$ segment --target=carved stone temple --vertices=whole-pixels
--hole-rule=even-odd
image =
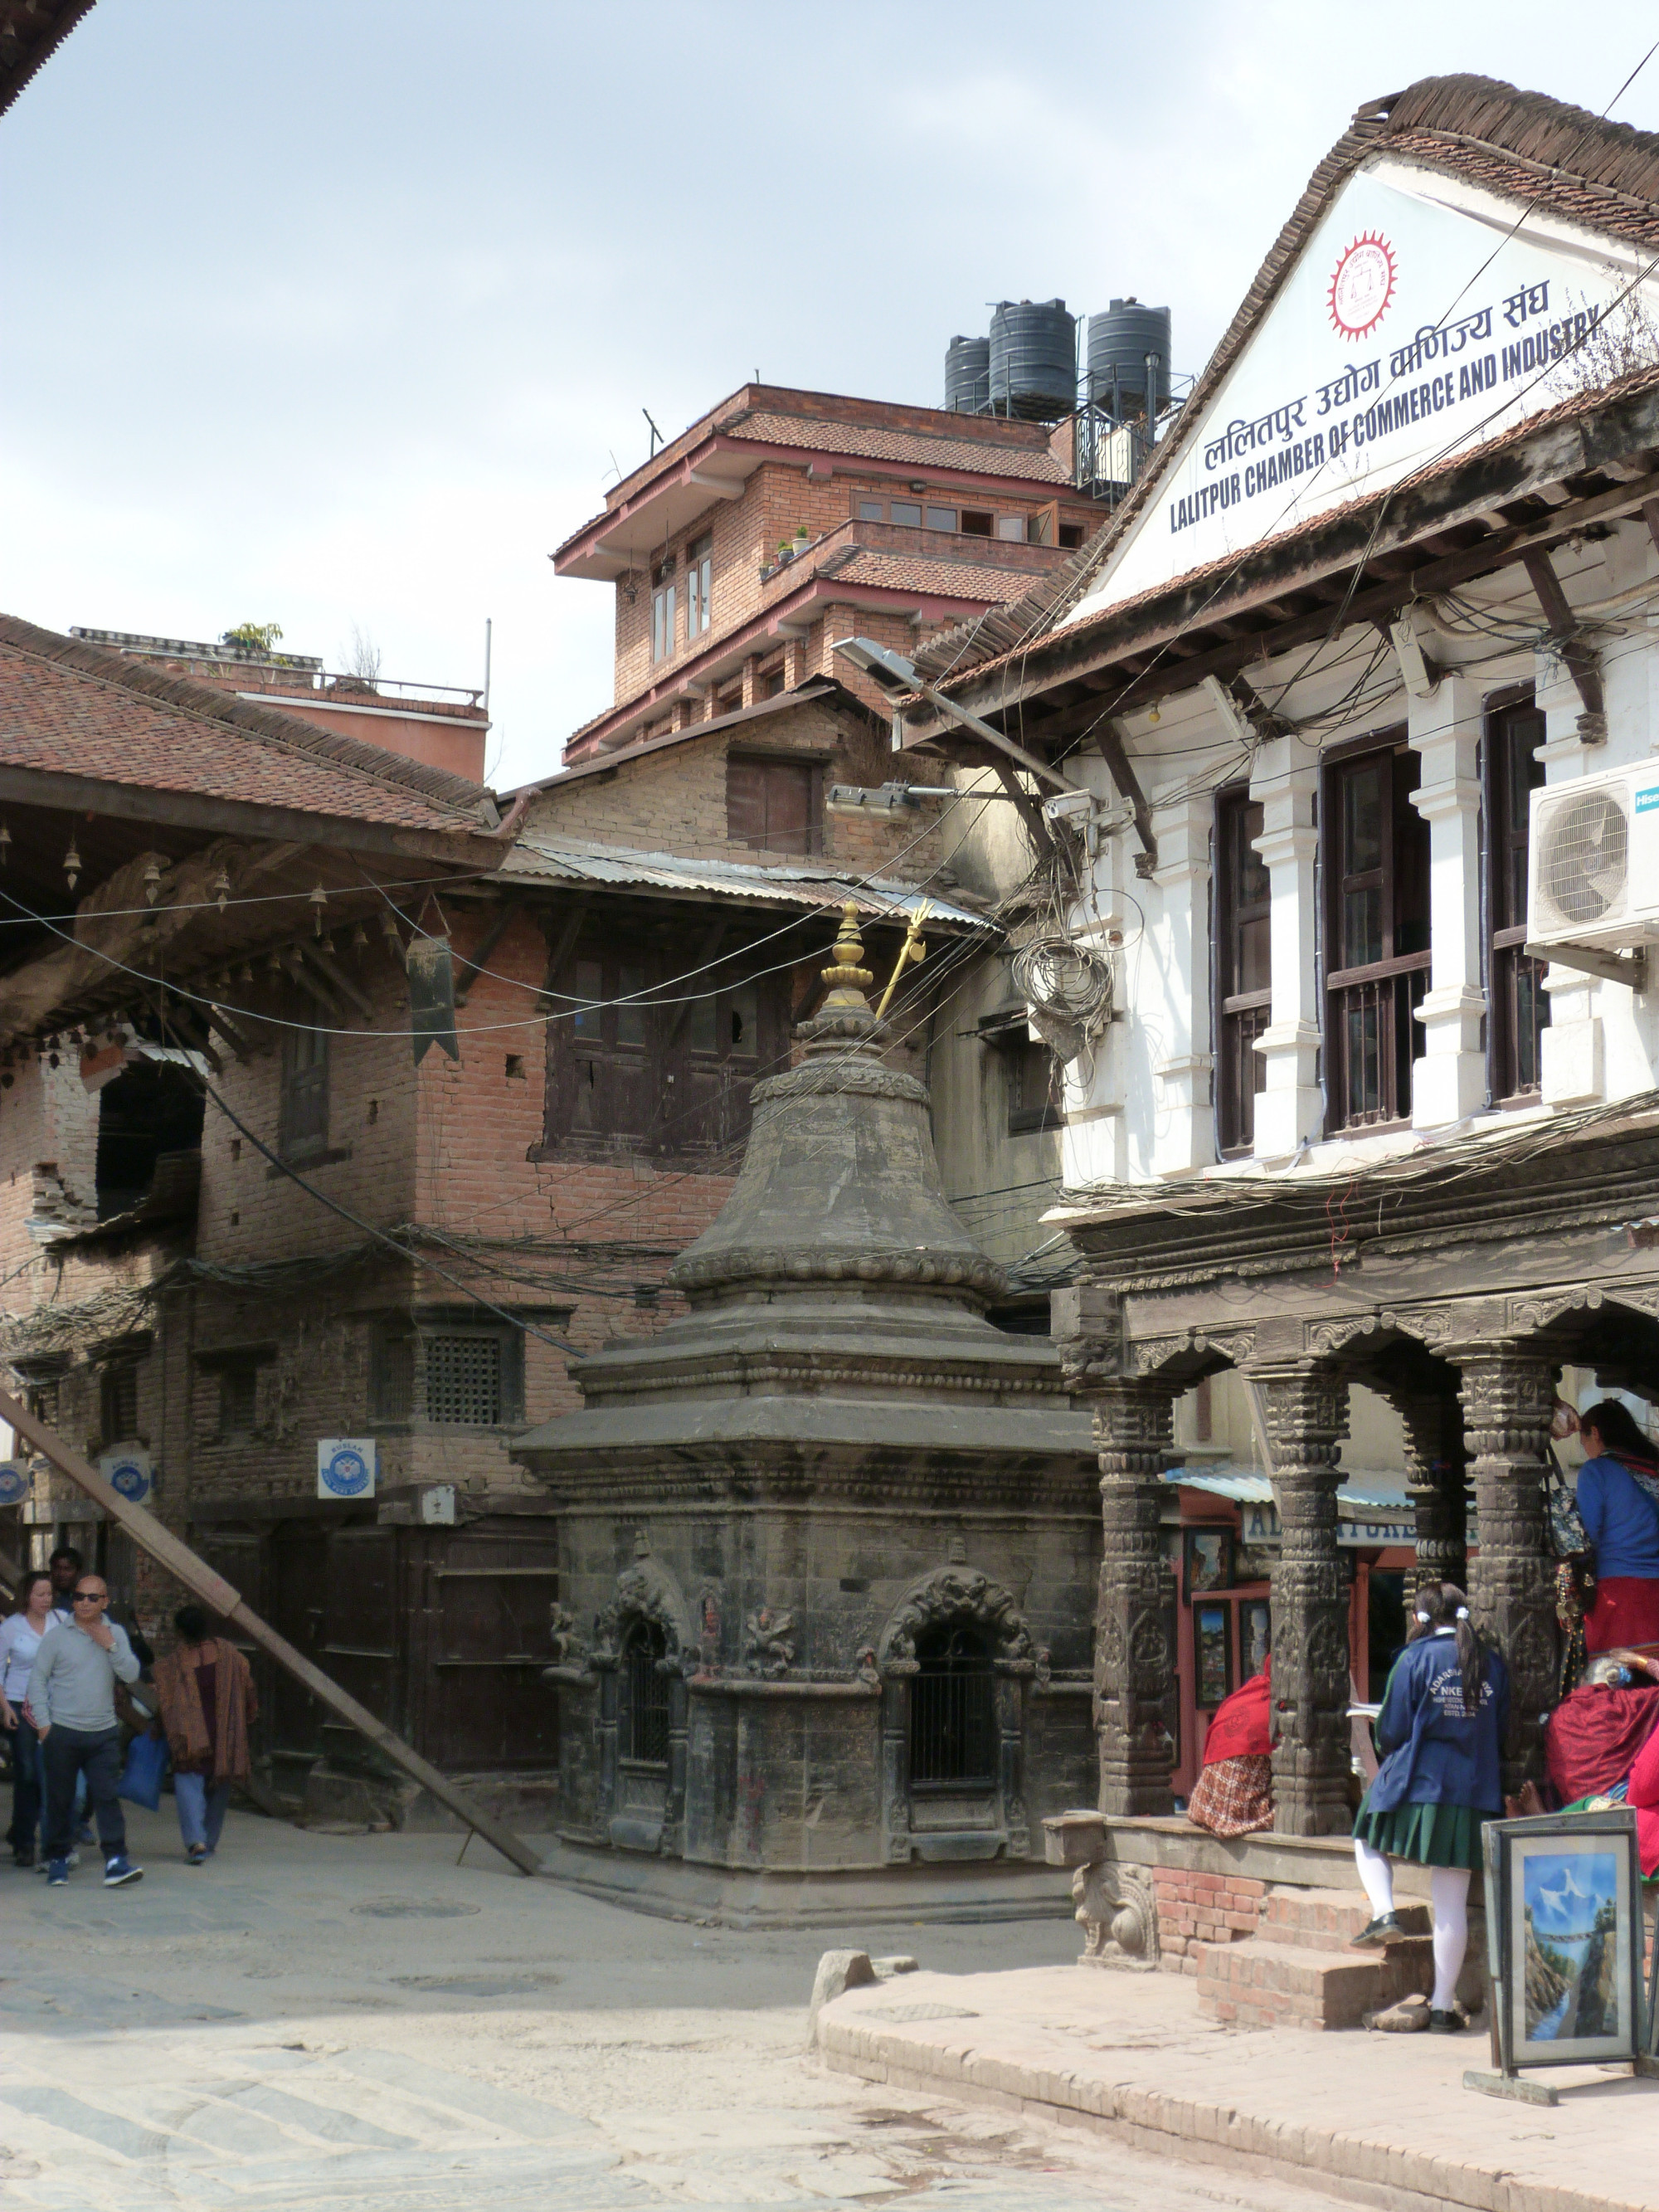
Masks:
[[[1042,1816],[1096,1799],[1091,1649],[1102,1530],[1089,1417],[1072,1410],[1052,1343],[998,1331],[983,1316],[1004,1284],[945,1202],[922,1083],[886,1066],[850,907],[799,1065],[757,1086],[748,1154],[726,1208],[672,1271],[691,1310],[647,1340],[609,1346],[574,1368],[586,1405],[528,1433],[518,1454],[555,1497],[561,1529],[560,1663],[548,1671],[560,1702],[561,1832],[580,1877],[645,1900],[662,1887],[668,1860],[724,1877],[843,1878],[886,1876],[902,1913],[1057,1901],[1042,1860]]]

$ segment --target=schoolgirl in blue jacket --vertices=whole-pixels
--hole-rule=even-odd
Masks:
[[[1501,1757],[1509,1711],[1509,1677],[1503,1657],[1476,1636],[1465,1594],[1449,1583],[1429,1583],[1415,1595],[1409,1640],[1391,1672],[1374,1733],[1382,1763],[1354,1820],[1355,1858],[1375,1917],[1355,1941],[1373,1946],[1403,1938],[1395,1908],[1390,1858],[1409,1859],[1430,1867],[1434,1923],[1435,1984],[1429,2025],[1440,2033],[1461,2027],[1454,1997],[1468,1941],[1467,1899],[1471,1873],[1482,1863],[1481,1829],[1486,1820],[1504,1816]]]

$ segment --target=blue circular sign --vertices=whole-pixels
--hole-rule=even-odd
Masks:
[[[368,1489],[373,1478],[373,1472],[363,1454],[354,1447],[342,1447],[331,1455],[323,1470],[323,1483],[331,1493],[343,1497],[356,1497]]]
[[[0,1463],[0,1505],[10,1505],[19,1503],[28,1495],[31,1486],[31,1476],[27,1469],[11,1462]]]
[[[111,1468],[108,1477],[111,1486],[129,1502],[139,1503],[147,1496],[150,1486],[150,1472],[142,1462],[124,1458]]]

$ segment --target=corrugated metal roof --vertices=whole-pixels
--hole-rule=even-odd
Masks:
[[[930,922],[988,931],[995,925],[930,890],[879,878],[857,879],[817,867],[784,864],[742,863],[587,842],[535,831],[522,835],[502,865],[501,876],[530,880],[650,885],[672,891],[709,891],[729,896],[834,908],[853,899],[863,915],[909,916],[927,900]]]
[[[1270,1504],[1275,1503],[1272,1483],[1258,1472],[1224,1465],[1193,1468],[1177,1468],[1166,1470],[1162,1480],[1168,1485],[1200,1489],[1241,1504]],[[1403,1478],[1397,1482],[1388,1477],[1367,1474],[1342,1484],[1337,1492],[1339,1515],[1364,1519],[1381,1508],[1392,1516],[1407,1514],[1413,1510]]]

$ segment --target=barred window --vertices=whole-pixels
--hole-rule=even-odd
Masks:
[[[993,1789],[996,1780],[997,1746],[993,1659],[984,1638],[969,1628],[944,1625],[928,1631],[916,1641],[917,1673],[912,1680],[909,1759],[911,1789],[920,1792]]]
[[[499,1337],[474,1334],[447,1334],[429,1336],[425,1342],[426,1418],[434,1422],[480,1426],[499,1425],[503,1419],[502,1345]]]
[[[667,1651],[664,1630],[654,1622],[638,1620],[629,1632],[623,1647],[623,1694],[622,1757],[635,1765],[665,1769],[669,1753],[669,1684],[659,1666]]]

